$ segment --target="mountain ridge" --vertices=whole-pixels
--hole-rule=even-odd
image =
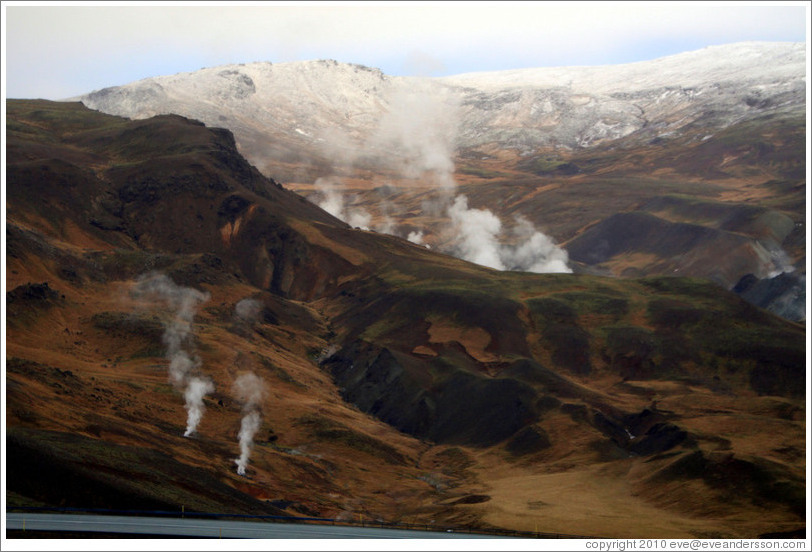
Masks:
[[[379,119],[388,97],[417,84],[432,89],[432,93],[462,95],[457,101],[475,106],[476,95],[498,88],[493,108],[501,117],[512,116],[505,108],[516,102],[532,104],[542,117],[535,121],[525,116],[517,126],[533,128],[544,122],[543,116],[563,107],[571,110],[570,118],[579,118],[576,128],[556,137],[549,143],[570,147],[589,145],[583,133],[601,139],[622,137],[648,124],[664,121],[669,114],[641,116],[638,102],[659,103],[670,95],[671,113],[680,106],[675,100],[700,102],[703,92],[743,97],[751,91],[756,101],[768,101],[772,96],[794,94],[796,103],[805,93],[803,44],[798,43],[745,43],[715,47],[632,64],[578,68],[550,68],[514,70],[447,77],[391,77],[374,68],[328,60],[302,62],[234,64],[168,76],[153,77],[122,86],[107,88],[75,98],[94,108],[129,117],[151,116],[171,109],[216,126],[227,105],[217,105],[221,113],[210,112],[204,102],[194,108],[194,96],[223,100],[231,99],[251,105],[259,97],[285,102],[287,98],[296,98],[296,106],[290,105],[274,113],[287,114],[274,121],[259,109],[241,105],[243,118],[259,117],[263,124],[287,133],[295,133],[297,129],[318,139],[328,123],[340,123],[351,132],[370,132],[369,126]],[[549,89],[554,95],[543,94],[534,98],[504,98],[505,94],[516,88]],[[469,110],[461,115],[463,128],[495,124]],[[596,114],[582,108],[600,96],[606,104],[606,112]],[[482,138],[468,137],[463,133],[462,147],[477,147],[483,144]],[[602,117],[622,121],[615,130],[598,126]],[[638,95],[646,90],[657,91],[652,100]],[[309,119],[320,113],[327,113],[327,120]],[[193,83],[191,89],[184,91],[181,84],[186,81]],[[163,107],[156,101],[162,97],[171,103]],[[577,95],[572,100],[560,97],[561,93]],[[587,75],[582,84],[572,78]],[[248,155],[256,165],[261,160]],[[747,116],[740,109],[735,116]],[[110,97],[122,95],[115,103]],[[234,128],[239,137],[242,129]],[[233,111],[224,116],[236,116]]]
[[[711,46],[643,61],[609,65],[587,65],[520,69],[467,73],[436,78],[452,82],[471,81],[483,86],[491,83],[495,86],[503,86],[514,81],[517,86],[550,86],[563,80],[579,91],[623,92],[636,87],[676,86],[693,86],[734,79],[747,70],[740,67],[763,65],[765,61],[777,61],[759,72],[758,78],[783,78],[798,79],[797,66],[805,61],[805,43],[796,42],[761,42],[753,41]],[[611,75],[609,67],[618,75],[608,80],[611,84],[602,88],[595,78],[585,80],[584,84],[569,76],[597,74],[604,72]],[[696,71],[696,65],[705,65],[707,69]],[[685,80],[694,79],[692,83]]]

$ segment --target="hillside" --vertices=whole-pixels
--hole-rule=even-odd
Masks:
[[[171,114],[133,121],[90,110],[78,103],[7,101],[7,410],[8,504],[251,512],[502,528],[612,537],[747,537],[797,530],[805,525],[805,328],[755,307],[710,281],[675,277],[609,278],[591,274],[538,274],[494,270],[445,255],[391,235],[354,229],[262,174],[241,156],[232,133]],[[677,206],[652,204],[652,213]]]
[[[805,319],[806,211],[805,46],[799,43],[743,43],[711,47],[655,60],[616,66],[540,68],[431,78],[392,77],[372,68],[328,60],[288,63],[247,63],[153,78],[88,93],[79,99],[90,108],[135,119],[172,112],[233,131],[240,152],[262,171],[353,225],[413,239],[455,256],[497,268],[561,272],[564,264],[573,271],[621,277],[681,275],[711,279],[728,289],[738,289],[742,279],[759,279],[762,293],[745,295],[757,304],[798,322]],[[551,243],[558,261],[511,263],[498,248],[522,247],[525,233]],[[479,238],[490,241],[490,252],[473,251],[457,220],[465,213]],[[452,212],[454,198],[466,197],[465,210]],[[622,225],[634,239],[618,238],[617,227]],[[782,286],[771,280],[781,274]]]

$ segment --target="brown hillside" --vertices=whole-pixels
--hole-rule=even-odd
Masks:
[[[538,275],[491,271],[389,236],[352,229],[253,169],[238,153],[231,134],[172,115],[135,122],[103,115],[70,102],[8,101],[6,407],[9,506],[42,505],[267,513],[513,529],[611,537],[749,537],[805,527],[805,328],[762,311],[708,280],[656,277],[622,280],[586,274]],[[263,414],[244,477],[237,474],[239,435],[246,401],[234,384],[247,371],[260,376],[266,388],[256,406]],[[171,381],[181,351],[189,361],[183,383],[193,376],[213,382],[198,429],[188,437],[183,392]],[[680,212],[677,205],[651,204],[650,212]],[[729,223],[740,229],[761,215]]]

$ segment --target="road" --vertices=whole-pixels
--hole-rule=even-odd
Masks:
[[[460,533],[418,531],[364,527],[285,523],[179,518],[117,516],[108,515],[44,514],[6,513],[6,529],[50,531],[95,532],[126,534],[147,534],[151,536],[182,536],[194,538],[242,538],[265,539],[433,539],[456,538],[500,538],[495,536]]]

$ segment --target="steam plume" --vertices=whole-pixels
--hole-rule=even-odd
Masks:
[[[259,412],[254,411],[248,413],[242,418],[239,438],[241,453],[240,457],[235,460],[237,466],[237,474],[245,476],[250,454],[253,448],[253,437],[258,430],[261,424],[261,417]]]
[[[555,244],[551,238],[536,229],[530,221],[520,216],[516,218],[517,224],[512,233],[518,238],[518,244],[514,246],[503,246],[501,252],[501,258],[507,269],[539,273],[569,273],[573,271],[568,267],[568,255],[566,251]]]
[[[400,173],[407,177],[423,179],[435,188],[436,197],[423,202],[422,209],[427,215],[436,217],[445,215],[449,220],[451,237],[446,248],[452,254],[478,264],[500,270],[519,270],[535,272],[569,272],[567,252],[557,247],[549,237],[535,229],[527,219],[518,219],[513,232],[513,246],[501,243],[503,223],[491,210],[469,208],[467,196],[457,193],[457,184],[454,178],[455,166],[453,160],[459,117],[459,106],[453,97],[442,94],[427,85],[425,89],[413,89],[393,95],[389,102],[390,110],[382,120],[374,139],[376,144],[388,151],[398,152],[401,160]],[[418,244],[423,243],[424,233],[419,230],[410,233],[406,239]]]
[[[466,196],[458,195],[448,211],[456,243],[454,250],[458,257],[478,264],[499,270],[511,270],[541,273],[568,273],[572,270],[567,266],[568,256],[567,252],[555,245],[549,237],[536,229],[530,221],[523,217],[517,217],[515,226],[512,231],[515,244],[511,245],[500,242],[499,236],[503,233],[501,220],[489,210],[469,208]]]
[[[252,298],[246,298],[239,301],[235,306],[235,310],[234,314],[237,321],[248,323],[252,323],[256,321],[262,309],[262,303]]]
[[[372,137],[370,145],[388,153],[387,158],[393,169],[409,178],[433,178],[435,186],[454,188],[455,183],[447,178],[454,172],[453,147],[459,121],[457,99],[431,82],[426,82],[412,87],[395,91],[388,99],[389,109],[379,123],[377,131]]]
[[[195,433],[205,410],[203,399],[206,394],[214,392],[214,384],[208,379],[195,376],[189,378],[184,394],[186,403],[185,407],[187,411],[187,427],[184,436],[187,437]]]
[[[318,206],[337,218],[343,220],[345,207],[344,197],[340,188],[332,178],[318,178],[315,183],[316,188],[322,197],[317,203]]]
[[[237,467],[237,473],[244,476],[250,455],[253,448],[253,440],[254,436],[261,426],[262,417],[261,412],[261,402],[265,395],[265,385],[262,379],[252,372],[248,372],[239,375],[235,381],[232,390],[236,399],[243,403],[241,427],[238,435],[241,453],[239,458],[235,460]]]
[[[459,257],[477,264],[504,271],[505,267],[500,257],[499,248],[497,237],[501,230],[501,221],[489,210],[472,209],[468,207],[468,201],[465,195],[458,195],[448,211],[458,243],[455,247]]]
[[[379,164],[405,178],[420,180],[434,189],[434,195],[421,203],[424,216],[447,219],[442,248],[447,252],[469,261],[499,270],[517,270],[533,272],[571,272],[566,251],[556,246],[552,239],[536,229],[530,221],[521,217],[516,219],[512,232],[503,232],[503,222],[491,210],[470,208],[467,196],[459,194],[455,174],[454,156],[461,111],[458,96],[428,80],[405,88],[394,88],[387,100],[388,109],[379,122],[376,130],[358,152],[350,155],[345,148],[340,162],[364,158],[375,159]],[[322,198],[318,203],[324,209],[353,226],[368,229],[372,217],[365,210],[348,208],[342,187],[333,180],[321,178],[315,182]],[[388,202],[380,207],[384,221],[375,230],[398,235],[390,214],[392,203]],[[422,244],[426,237],[425,229],[418,228],[403,237],[412,242]],[[342,146],[350,141],[342,140]]]
[[[423,243],[424,235],[423,231],[412,231],[407,235],[407,240],[418,245],[422,245]]]
[[[156,300],[163,302],[173,313],[172,319],[164,323],[163,341],[167,348],[166,355],[169,361],[169,380],[173,387],[184,395],[187,418],[187,426],[184,435],[188,437],[195,432],[205,409],[202,397],[214,391],[214,385],[210,380],[197,374],[201,364],[200,358],[189,351],[192,325],[198,306],[210,298],[210,294],[191,288],[176,285],[170,278],[162,274],[150,273],[138,278],[131,294],[137,299]]]
[[[369,226],[371,219],[371,215],[364,209],[360,207],[348,206],[343,193],[343,186],[334,178],[320,178],[315,181],[315,186],[321,195],[321,199],[317,203],[320,207],[337,218],[354,227],[369,230]]]

